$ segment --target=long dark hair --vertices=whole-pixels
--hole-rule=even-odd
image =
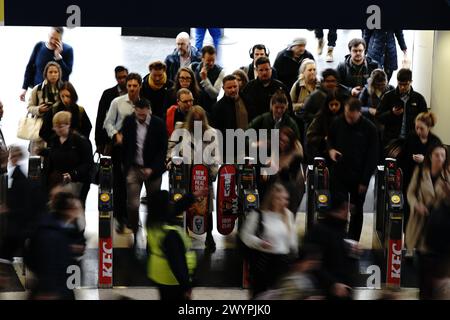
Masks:
[[[445,158],[443,166],[443,173],[449,173],[449,165],[448,150],[446,146],[442,144],[434,144],[429,147],[427,151],[424,159],[423,166],[431,170],[431,166],[432,166],[431,162],[431,158],[432,154],[436,149],[440,148],[444,149],[445,153]]]
[[[186,72],[190,74],[191,78],[191,82],[188,88],[192,93],[194,97],[194,99],[198,99],[200,95],[200,88],[196,79],[194,72],[189,68],[185,67],[181,67],[178,71],[175,77],[175,93],[181,88],[179,78],[182,71]]]
[[[334,92],[332,92],[327,95],[325,102],[319,110],[316,115],[317,121],[321,122],[323,127],[325,128],[329,128],[333,119],[342,114],[343,114],[344,110],[344,98]],[[335,100],[339,101],[339,102],[341,106],[339,110],[336,114],[333,114],[329,109],[329,103]]]
[[[62,90],[68,90],[71,96],[71,100],[70,105],[76,105],[76,104],[78,100],[78,95],[74,87],[70,82],[67,81],[63,83],[59,90],[59,92],[60,94]],[[62,102],[62,99],[61,100]]]
[[[286,135],[288,138],[289,139],[288,150],[284,151],[287,153],[291,152],[295,149],[296,145],[297,142],[299,141],[296,136],[294,131],[289,127],[284,126],[279,129],[279,132],[280,138],[282,134]]]

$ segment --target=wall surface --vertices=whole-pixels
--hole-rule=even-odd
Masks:
[[[431,110],[436,113],[438,120],[434,131],[441,139],[445,144],[450,145],[450,104],[450,31],[437,31],[435,34],[435,41],[432,69],[431,104]]]

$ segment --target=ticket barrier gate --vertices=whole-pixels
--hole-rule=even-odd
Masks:
[[[172,165],[169,171],[169,193],[171,201],[175,202],[179,200],[188,192],[189,188],[189,173],[187,167],[183,162],[183,157],[172,157]],[[176,217],[177,224],[183,227],[183,230],[187,230],[186,215],[185,211]]]
[[[375,182],[376,193],[375,194],[375,219],[373,237],[373,248],[378,252],[377,257],[380,261],[382,273],[387,287],[392,288],[400,288],[401,282],[401,272],[403,240],[403,224],[404,196],[402,190],[402,181],[403,177],[401,169],[397,165],[396,159],[386,157],[384,166],[378,166]]]
[[[244,164],[239,166],[238,185],[238,191],[241,211],[242,213],[238,220],[238,231],[242,225],[243,221],[248,213],[253,210],[259,208],[260,204],[260,200],[258,191],[257,186],[257,180],[256,168],[254,164],[254,159],[250,157],[244,157]],[[249,266],[248,262],[245,258],[243,261],[243,269],[242,288],[249,288]]]
[[[102,157],[100,159],[100,167],[98,193],[99,228],[99,249],[98,284],[98,288],[113,288],[113,239],[112,235],[113,225],[113,183],[112,162],[111,157]]]
[[[307,192],[306,215],[306,224],[307,230],[310,230],[313,225],[319,220],[324,218],[325,213],[329,210],[330,206],[329,170],[327,168],[325,159],[321,157],[316,157],[314,160],[313,165],[308,165],[307,174]]]
[[[251,210],[259,208],[260,204],[259,194],[257,188],[257,178],[255,165],[253,163],[254,159],[249,157],[244,157],[245,163],[241,165],[239,169],[238,188],[239,196],[241,204],[240,203],[241,210],[244,214],[244,215],[251,211]]]

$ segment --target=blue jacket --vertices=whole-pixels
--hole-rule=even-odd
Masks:
[[[402,51],[406,50],[407,48],[402,30],[387,31],[383,30],[363,30],[363,37],[366,42],[367,46],[367,56],[371,57],[373,60],[378,61],[385,70],[389,70],[393,71],[398,69],[397,56],[397,52],[395,39],[396,37]]]
[[[46,47],[45,42],[38,42],[35,46],[33,50],[28,63],[26,67],[22,89],[31,88],[38,84],[43,82],[44,78],[43,73],[45,67],[48,62],[53,61],[57,62],[61,66],[62,72],[62,81],[68,81],[70,75],[72,71],[74,56],[72,47],[70,45],[63,43],[63,50],[61,54],[62,58],[61,60],[54,60],[54,50],[51,50]]]
[[[175,78],[178,71],[180,67],[180,57],[177,49],[175,49],[172,54],[168,55],[165,60],[165,63],[167,67],[167,71],[166,71],[168,79],[175,81]],[[190,49],[191,63],[196,62],[201,62],[201,55],[200,53],[195,47],[191,46]]]

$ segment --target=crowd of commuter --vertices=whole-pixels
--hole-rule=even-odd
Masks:
[[[172,204],[161,190],[162,175],[171,168],[176,149],[175,130],[182,129],[195,146],[194,122],[200,122],[201,138],[206,131],[212,132],[212,146],[204,141],[199,142],[202,153],[206,148],[217,150],[207,167],[210,174],[205,249],[214,252],[216,245],[212,235],[214,190],[213,186],[219,166],[228,158],[220,147],[218,133],[225,137],[227,130],[267,129],[269,133],[267,140],[257,137],[259,147],[270,140],[270,130],[279,129],[279,156],[261,165],[275,167],[275,175],[257,174],[257,185],[261,195],[261,208],[248,214],[240,230],[241,240],[254,252],[249,256],[252,298],[311,298],[351,299],[353,278],[358,273],[356,265],[363,222],[363,207],[371,178],[386,156],[396,158],[404,173],[403,191],[407,200],[404,221],[406,249],[419,254],[421,297],[433,299],[434,273],[443,278],[447,276],[442,265],[448,265],[448,247],[436,246],[439,241],[429,236],[433,225],[445,243],[445,231],[440,224],[429,225],[434,212],[447,222],[450,172],[447,147],[431,131],[437,120],[421,94],[412,89],[412,71],[402,67],[397,73],[397,88],[388,84],[395,69],[397,56],[390,52],[395,34],[405,55],[407,49],[401,31],[383,32],[365,30],[360,38],[352,39],[348,44],[349,52],[336,68],[327,68],[319,72],[313,53],[306,50],[306,38],[296,38],[278,54],[272,67],[267,46],[258,43],[250,49],[251,63],[228,75],[216,61],[220,30],[208,29],[214,39],[214,46],[202,44],[206,29],[198,29],[196,46],[191,46],[188,33],[180,33],[176,39],[176,49],[163,60],[151,61],[144,77],[119,65],[113,70],[117,84],[103,92],[99,103],[95,125],[95,147],[90,142],[92,123],[83,107],[77,104],[78,97],[74,85],[69,81],[74,55],[73,49],[62,41],[62,28],[52,28],[48,41],[36,44],[26,68],[22,100],[28,88],[32,88],[27,110],[34,116],[43,120],[38,139],[30,141],[29,152],[42,158],[42,179],[38,182],[44,191],[42,203],[31,190],[37,187],[21,173],[16,159],[23,157],[24,150],[10,147],[9,152],[1,135],[1,159],[9,159],[15,168],[11,193],[4,209],[12,222],[9,228],[18,228],[30,211],[37,212],[24,230],[10,229],[0,255],[3,261],[9,261],[32,233],[34,254],[43,257],[41,263],[30,262],[40,280],[33,290],[32,298],[74,298],[73,293],[62,289],[63,268],[83,252],[85,222],[83,210],[90,187],[94,152],[112,157],[115,228],[118,233],[133,233],[135,249],[137,235],[144,226],[148,231],[149,267],[171,269],[164,277],[149,268],[149,277],[158,283],[162,299],[189,299],[191,295],[190,268],[185,260],[191,244],[180,230],[172,226],[169,219],[182,210]],[[331,207],[326,219],[307,232],[304,239],[298,239],[295,217],[305,192],[305,169],[316,157],[324,157],[330,172]],[[139,213],[141,189],[144,184],[148,199],[148,220],[140,222]],[[327,62],[332,62],[337,30],[329,30]],[[16,198],[18,192],[26,192],[35,207],[23,207]],[[316,29],[319,55],[323,47],[323,30]],[[381,49],[392,55],[379,62]],[[192,194],[187,194],[184,206],[192,205]],[[44,250],[55,242],[59,244],[52,253]],[[237,157],[245,156],[245,150],[235,150]],[[173,250],[184,251],[181,255],[173,254]]]

